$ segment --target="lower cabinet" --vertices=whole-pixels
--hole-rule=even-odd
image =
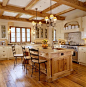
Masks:
[[[0,46],[0,58],[1,60],[8,59],[13,59],[14,57],[13,56],[12,47],[10,46]],[[22,54],[23,52],[22,51],[22,47],[20,46],[15,46],[16,52],[18,54]]]
[[[8,58],[8,47],[6,46],[0,46],[0,58]]]
[[[79,63],[86,64],[86,47],[79,47],[78,55],[78,59]]]

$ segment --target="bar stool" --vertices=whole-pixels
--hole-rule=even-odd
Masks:
[[[25,64],[26,66],[26,75],[27,73],[27,66],[29,62],[30,59],[31,61],[31,57],[28,55],[26,55],[26,52],[25,47],[22,47],[23,54],[24,56],[24,62],[23,60],[24,68],[25,70]]]
[[[39,82],[40,80],[40,64],[43,63],[45,64],[46,72],[47,74],[47,70],[46,65],[47,60],[43,60],[39,59],[39,49],[37,49],[29,48],[30,55],[32,63],[32,72],[31,77],[32,77],[34,66],[36,70],[35,63],[38,64],[39,64]]]
[[[23,59],[23,54],[16,54],[15,47],[15,45],[12,45],[12,50],[14,58],[15,56],[14,64],[14,68],[15,66],[17,63],[17,58],[20,57],[21,57],[21,62]],[[22,66],[23,68],[23,63]],[[16,64],[15,63],[16,61]]]

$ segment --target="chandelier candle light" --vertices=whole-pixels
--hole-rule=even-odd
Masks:
[[[33,28],[37,30],[38,26],[37,25],[37,8],[35,8],[36,10],[36,22],[32,21],[33,27]],[[41,27],[42,22],[40,20],[39,25]]]
[[[48,18],[49,17],[45,17],[46,25],[48,24],[48,21],[50,25],[54,27],[55,27],[56,22],[57,18],[53,16],[55,15],[52,14],[52,7],[51,0],[50,1],[50,17]],[[48,25],[48,27],[49,27],[49,26]]]

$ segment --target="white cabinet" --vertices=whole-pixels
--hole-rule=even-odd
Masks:
[[[0,46],[0,58],[8,58],[8,47],[6,46]]]
[[[63,22],[61,23],[57,23],[56,26],[56,36],[57,40],[60,39],[64,39],[64,33],[62,33],[63,26]]]
[[[86,31],[82,31],[81,34],[81,39],[82,39],[86,38]]]
[[[0,23],[0,38],[3,39],[1,38],[5,39],[8,38],[7,36],[8,32],[7,31],[8,27],[7,29],[8,25],[7,23],[2,23],[4,22]]]
[[[48,38],[48,29],[45,27],[46,28],[42,27],[44,28],[39,28],[36,30],[34,31],[36,32],[35,35],[36,39],[41,39]]]
[[[86,32],[86,16],[84,17],[82,17],[82,30]]]
[[[86,64],[86,47],[79,47],[78,55],[78,59],[79,63],[81,63]]]
[[[8,55],[9,60],[11,58],[13,58],[13,56],[12,47],[10,46],[8,46],[8,52],[9,50]]]

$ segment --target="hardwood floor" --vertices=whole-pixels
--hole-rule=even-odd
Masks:
[[[73,68],[74,70],[72,74],[68,76],[64,77],[50,83],[46,82],[45,80],[46,76],[43,74],[41,74],[41,81],[38,81],[38,72],[34,72],[33,77],[31,77],[31,68],[27,67],[29,68],[27,76],[25,70],[21,68],[23,67],[21,65],[17,65],[14,69],[13,66],[14,68],[14,60],[3,60],[5,61],[0,61],[0,87],[86,87],[86,66],[81,65],[73,63]],[[22,61],[18,60],[18,64],[22,64],[20,62]]]

